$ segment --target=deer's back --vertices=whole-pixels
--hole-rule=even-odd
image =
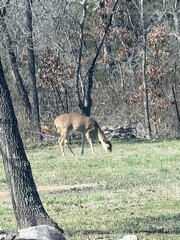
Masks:
[[[90,117],[85,116],[77,114],[62,114],[55,119],[54,124],[59,131],[62,131],[68,129],[69,132],[71,130],[76,131],[85,132],[88,130],[92,129],[96,129],[96,125],[97,125],[95,120]]]

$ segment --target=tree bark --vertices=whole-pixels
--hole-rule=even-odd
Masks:
[[[34,49],[33,38],[33,34],[32,15],[32,2],[31,0],[27,0],[26,3],[26,10],[27,30],[27,46],[28,60],[29,70],[31,82],[30,86],[31,90],[30,92],[32,96],[31,111],[31,116],[33,123],[33,131],[34,139],[35,141],[40,140],[41,140],[40,127],[40,122],[39,105],[37,89],[36,84],[36,75],[35,58]]]
[[[147,58],[147,35],[144,24],[144,13],[143,4],[143,0],[141,0],[141,25],[143,34],[142,35],[143,54],[142,61],[142,76],[144,91],[143,106],[144,104],[144,117],[145,121],[146,135],[147,139],[150,139],[151,137],[151,129],[149,113],[149,104],[148,95],[147,78],[146,70]]]
[[[45,224],[56,227],[58,229],[63,232],[53,220],[49,216],[43,206],[35,185],[32,174],[31,167],[26,155],[19,131],[17,121],[13,107],[9,90],[6,82],[2,65],[0,60],[0,150],[2,155],[5,172],[7,180],[11,195],[13,208],[17,222],[18,228],[25,228],[36,225]]]
[[[151,128],[150,124],[149,109],[149,108],[148,91],[146,75],[146,50],[147,52],[146,47],[146,36],[145,34],[147,33],[144,33],[143,40],[143,52],[142,69],[143,86],[144,88],[144,96],[143,100],[144,108],[145,124],[146,130],[146,135],[147,139],[150,139],[151,137]]]
[[[15,80],[15,84],[17,88],[21,102],[24,107],[27,119],[30,119],[31,115],[31,106],[26,89],[25,89],[21,75],[19,69],[14,51],[12,42],[8,31],[4,17],[4,16],[0,11],[0,24],[2,28],[2,31],[4,34],[6,46],[9,57],[10,63]]]

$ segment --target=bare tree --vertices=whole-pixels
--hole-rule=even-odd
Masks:
[[[5,19],[6,11],[6,7],[3,7],[3,9],[0,9],[0,19],[1,33],[3,33],[4,39],[4,44],[6,48],[9,58],[10,63],[15,80],[15,85],[17,88],[21,102],[24,107],[27,119],[29,119],[31,115],[31,105],[28,96],[27,92],[24,86],[23,81],[18,65],[16,55],[14,50],[12,41],[9,33]]]
[[[96,63],[101,51],[103,45],[107,35],[108,35],[109,29],[112,23],[113,16],[117,5],[118,4],[118,0],[115,1],[112,6],[111,12],[108,19],[106,25],[105,23],[104,31],[103,35],[98,44],[96,51],[87,71],[86,75],[87,77],[87,89],[83,83],[83,97],[81,98],[80,90],[79,81],[81,74],[81,60],[83,52],[84,30],[84,24],[87,13],[87,1],[85,0],[83,3],[83,13],[82,20],[80,24],[80,28],[81,32],[79,54],[77,65],[76,85],[77,89],[78,96],[79,106],[83,114],[83,115],[90,116],[91,112],[92,104],[92,94],[93,80]]]
[[[164,7],[164,12],[165,10],[166,14],[170,14],[173,18],[174,31],[170,32],[170,34],[169,35],[174,37],[177,42],[177,54],[179,57],[180,51],[180,32],[179,19],[179,15],[178,17],[180,10],[180,3],[178,0],[174,0],[168,5],[165,4]],[[174,66],[174,70],[173,77],[171,85],[172,92],[172,96],[174,100],[176,113],[177,115],[177,120],[180,125],[180,115],[179,108],[177,102],[177,95],[176,91],[177,85],[177,64],[175,61]]]
[[[19,97],[23,106],[24,106],[26,118],[31,128],[32,135],[34,139],[35,140],[39,140],[41,139],[40,130],[40,123],[39,108],[37,91],[36,84],[36,77],[35,60],[33,42],[33,38],[32,17],[31,2],[27,0],[26,7],[26,11],[27,29],[26,27],[27,33],[27,46],[29,73],[31,81],[30,88],[30,95],[32,95],[32,100],[31,102],[27,91],[24,84],[22,75],[19,68],[17,60],[17,57],[15,53],[13,43],[10,36],[6,22],[6,8],[7,8],[10,1],[11,0],[8,0],[4,7],[0,11],[0,24],[5,41],[5,46],[8,53],[10,64],[13,74]]]
[[[26,16],[27,24],[26,29],[27,27],[27,45],[28,61],[30,77],[31,81],[30,86],[32,98],[31,109],[31,118],[33,122],[33,128],[34,138],[35,140],[39,140],[41,139],[40,130],[40,123],[39,106],[37,89],[36,84],[36,76],[35,57],[33,39],[33,30],[32,11],[32,0],[26,0]]]
[[[142,36],[142,43],[143,49],[142,66],[142,76],[144,91],[144,99],[143,97],[144,111],[145,123],[147,138],[150,139],[151,137],[151,128],[150,124],[149,107],[148,93],[147,80],[146,68],[147,62],[147,33],[145,28],[144,19],[144,1],[142,0],[140,0],[140,10],[141,18]]]

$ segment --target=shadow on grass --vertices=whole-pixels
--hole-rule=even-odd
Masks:
[[[138,234],[142,233],[156,235],[176,235],[180,234],[180,214],[170,216],[162,215],[158,217],[154,217],[138,218],[133,218],[129,219],[129,218],[124,221],[118,223],[118,230],[116,225],[115,229],[111,229],[104,231],[100,229],[88,230],[88,229],[83,232],[84,235],[93,234],[99,235],[100,234],[105,235],[114,234],[119,232],[124,233]]]
[[[155,217],[151,216],[147,216],[146,218],[132,218],[129,222],[129,219],[127,219],[126,223],[123,224],[125,229],[124,230],[136,233],[147,233],[156,234],[154,233],[163,234],[180,234],[180,214],[170,215],[164,215],[166,214]]]

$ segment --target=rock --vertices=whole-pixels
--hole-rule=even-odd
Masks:
[[[0,233],[0,240],[14,240],[16,235],[17,234],[12,234]]]
[[[125,235],[124,237],[120,238],[116,238],[116,240],[137,240],[137,236],[135,235]]]
[[[118,140],[119,139],[132,139],[136,138],[137,132],[136,133],[136,128],[130,127],[109,127],[111,128],[105,127],[107,128],[103,129],[104,133],[109,140],[114,139]]]
[[[133,235],[125,235],[123,238],[123,240],[137,240],[137,236]]]
[[[16,240],[65,240],[64,234],[59,231],[54,227],[53,227],[46,225],[39,225],[37,226],[36,226],[24,229],[19,230],[17,235],[15,239]]]

